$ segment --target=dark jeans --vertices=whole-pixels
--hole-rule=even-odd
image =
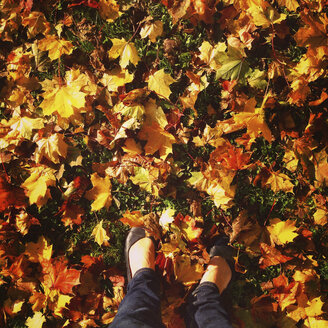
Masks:
[[[127,293],[120,305],[114,320],[109,328],[165,328],[161,320],[160,301],[160,284],[158,276],[152,269],[145,268],[137,271],[132,279],[129,283],[127,289]],[[206,282],[198,286],[191,295],[187,302],[186,312],[186,324],[187,328],[232,328],[226,312],[223,308],[218,288],[214,283]]]

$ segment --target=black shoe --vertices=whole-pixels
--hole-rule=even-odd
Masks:
[[[141,239],[146,237],[150,238],[153,242],[156,250],[156,243],[153,237],[150,237],[146,236],[146,232],[143,228],[139,227],[133,227],[129,232],[126,239],[125,246],[125,256],[127,272],[128,283],[132,278],[132,277],[129,260],[129,253],[130,249],[135,243]]]

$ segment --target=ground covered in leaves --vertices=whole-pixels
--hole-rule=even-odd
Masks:
[[[327,221],[328,179],[327,145],[328,135],[327,93],[328,35],[328,0],[168,0],[156,1],[74,0],[2,0],[0,18],[0,321],[1,327],[77,327],[104,327],[112,321],[124,294],[125,278],[123,247],[126,233],[130,226],[144,226],[161,241],[157,262],[163,285],[163,319],[168,328],[183,327],[184,300],[200,277],[208,259],[206,248],[212,236],[225,232],[235,250],[235,265],[238,275],[232,291],[233,299],[232,315],[235,327],[327,327],[328,249]]]

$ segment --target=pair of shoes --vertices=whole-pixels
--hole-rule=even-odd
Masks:
[[[146,235],[146,230],[140,227],[133,227],[129,232],[126,239],[125,246],[125,259],[126,263],[127,273],[128,282],[132,279],[131,268],[130,270],[129,253],[130,249],[135,243],[141,239],[146,237],[151,239],[154,244],[156,250],[157,247],[156,242],[154,238]]]

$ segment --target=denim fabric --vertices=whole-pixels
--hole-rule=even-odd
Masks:
[[[114,321],[110,324],[109,328],[158,328],[165,327],[162,323],[161,319],[160,300],[160,285],[159,278],[153,269],[144,268],[137,271],[129,283],[127,288],[127,292],[119,307],[118,312],[115,317]]]
[[[157,275],[152,269],[144,268],[137,271],[132,279],[129,283],[127,289],[127,293],[120,305],[116,316],[109,328],[165,328],[161,321],[160,300],[160,283]],[[187,300],[186,315],[186,328],[232,328],[226,312],[222,306],[222,303],[218,288],[214,283],[208,282],[204,282],[197,287]]]
[[[187,301],[186,314],[185,322],[187,328],[233,328],[229,320],[227,313],[222,304],[222,300],[218,288],[214,283],[210,282],[203,282],[194,290]]]

